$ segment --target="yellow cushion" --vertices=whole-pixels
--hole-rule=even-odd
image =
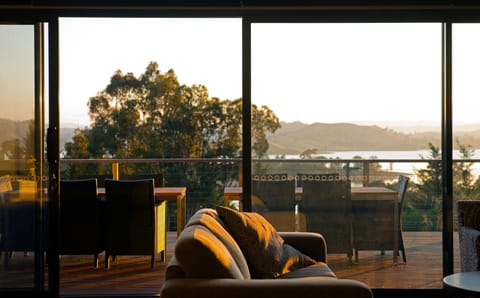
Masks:
[[[258,213],[250,212],[240,212],[224,206],[216,206],[216,209],[221,219],[228,227],[230,232],[240,247],[249,265],[250,273],[253,278],[271,278],[278,277],[296,269],[305,267],[316,263],[313,259],[303,254],[290,245],[284,243],[283,239],[268,221]]]

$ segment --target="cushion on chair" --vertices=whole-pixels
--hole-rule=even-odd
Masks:
[[[320,277],[333,278],[337,278],[333,271],[329,268],[327,264],[323,262],[317,262],[315,265],[309,266],[293,271],[289,272],[286,274],[281,276],[280,278],[286,279],[293,278],[299,278]]]
[[[210,230],[200,225],[190,225],[184,229],[177,240],[174,253],[176,259],[181,266],[187,278],[226,278],[245,279],[240,269],[226,247],[223,244]]]
[[[252,209],[254,212],[258,212],[261,213],[269,211],[268,207],[266,206],[264,201],[257,196],[256,195],[252,195]]]
[[[229,229],[233,237],[241,248],[249,266],[251,276],[255,278],[269,278],[278,277],[291,271],[311,265],[316,263],[313,259],[303,254],[293,247],[284,243],[283,238],[279,235],[275,229],[265,218],[258,214],[253,212],[240,212],[227,207],[219,206],[215,206],[220,217]]]

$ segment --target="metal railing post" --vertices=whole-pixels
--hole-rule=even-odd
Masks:
[[[368,161],[364,161],[363,164],[363,186],[365,187],[369,186],[369,163]]]
[[[239,186],[243,186],[243,167],[241,162],[239,165],[238,174],[238,178]]]

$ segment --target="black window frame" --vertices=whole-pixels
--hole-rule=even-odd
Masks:
[[[442,166],[444,170],[442,195],[443,203],[443,276],[453,273],[453,211],[452,108],[452,23],[480,23],[480,5],[465,5],[460,1],[433,0],[413,1],[384,1],[364,0],[359,5],[357,1],[299,1],[255,1],[229,1],[224,6],[219,0],[213,4],[203,4],[193,1],[167,1],[159,5],[152,1],[142,1],[142,7],[136,1],[121,1],[116,5],[107,5],[105,1],[75,1],[69,5],[67,0],[62,6],[60,1],[0,1],[0,23],[45,22],[49,24],[49,51],[50,55],[49,70],[50,92],[49,99],[50,127],[58,130],[59,110],[58,82],[59,78],[58,63],[58,19],[62,17],[141,17],[226,18],[242,18],[242,40],[242,64],[243,144],[243,156],[244,206],[245,210],[251,210],[251,124],[250,120],[251,90],[251,24],[262,22],[296,22],[309,23],[336,22],[340,23],[385,22],[437,22],[442,24],[442,94],[441,103],[442,109],[441,134]],[[373,289],[375,297],[390,296],[434,296],[443,295],[443,289]],[[32,289],[31,296],[58,297],[59,264],[55,262],[55,258],[49,258],[49,289],[39,292]],[[58,148],[58,136],[54,134],[50,148]],[[50,189],[53,196],[58,198],[58,188],[54,183]],[[48,244],[55,253],[56,239],[52,236]],[[58,166],[51,168],[50,177],[58,176]],[[59,157],[53,153],[51,158],[58,161]],[[7,293],[22,296],[29,293],[13,293]]]

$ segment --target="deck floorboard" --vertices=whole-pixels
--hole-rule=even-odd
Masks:
[[[366,283],[372,288],[400,288],[419,289],[442,288],[442,241],[440,232],[404,232],[404,239],[406,248],[407,264],[393,265],[392,252],[388,251],[383,255],[378,251],[359,251],[359,263],[349,264],[346,255],[328,255],[328,264],[332,268],[339,278],[355,279]],[[91,295],[154,295],[159,293],[165,279],[165,268],[172,255],[176,237],[176,232],[169,232],[168,237],[166,262],[156,261],[154,269],[150,269],[150,258],[146,256],[131,257],[119,256],[117,262],[112,264],[109,270],[104,269],[103,255],[101,256],[98,269],[92,268],[93,256],[61,256],[60,288],[61,295],[72,295],[76,296]],[[2,257],[0,268],[0,288],[17,287],[31,287],[33,283],[32,256],[17,252],[12,258],[8,269],[4,269]],[[458,245],[458,240],[455,236],[454,241],[455,253],[455,269],[459,270]]]

